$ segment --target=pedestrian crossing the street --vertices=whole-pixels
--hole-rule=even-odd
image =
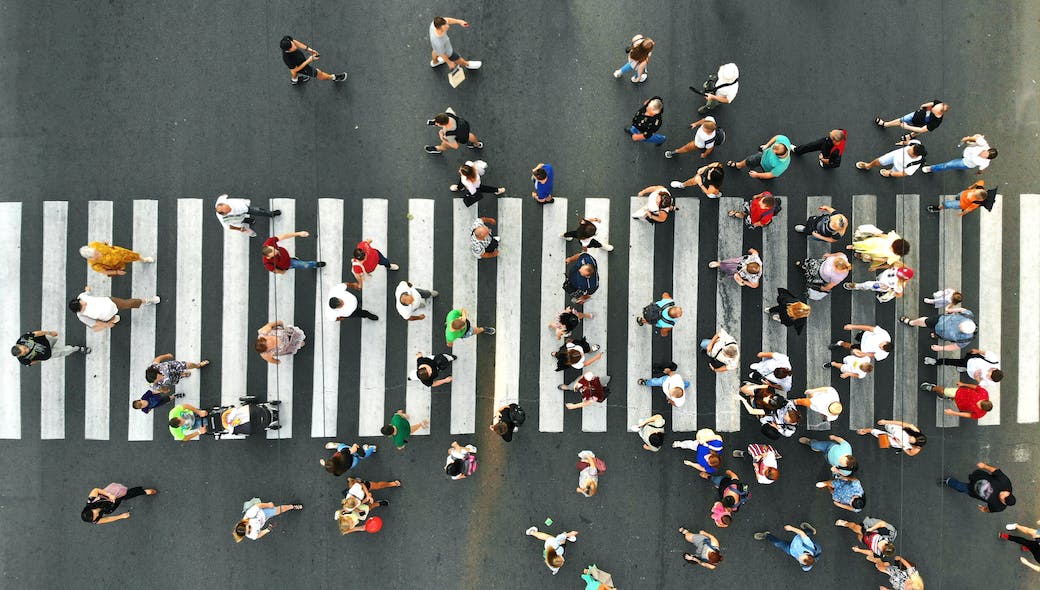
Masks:
[[[214,390],[202,390],[197,370],[176,389],[192,406],[229,405],[248,393],[280,401],[280,429],[266,432],[269,439],[375,437],[394,411],[404,408],[415,423],[426,417],[442,417],[417,433],[469,434],[490,424],[493,409],[518,401],[528,410],[530,431],[620,432],[656,412],[665,414],[673,431],[758,429],[758,423],[743,415],[736,394],[758,350],[790,354],[805,387],[835,386],[841,393],[847,412],[832,424],[816,413],[807,416],[807,429],[863,429],[886,417],[949,430],[970,423],[942,413],[949,404],[921,395],[916,386],[932,370],[919,364],[927,350],[927,331],[898,326],[895,317],[931,315],[934,309],[920,301],[937,289],[977,282],[979,295],[964,301],[976,313],[980,332],[971,347],[1017,355],[1007,380],[988,389],[996,407],[978,425],[1040,422],[1040,297],[1040,273],[1029,257],[1031,232],[1022,227],[1019,243],[1005,245],[1005,210],[1023,220],[1040,218],[1040,195],[1026,195],[978,213],[971,225],[953,213],[927,214],[920,195],[855,195],[842,201],[851,222],[846,238],[833,245],[793,235],[791,227],[833,200],[826,195],[784,200],[784,211],[770,227],[749,232],[726,212],[742,208],[742,198],[679,198],[679,210],[663,226],[630,217],[645,197],[562,199],[525,218],[525,199],[499,198],[493,234],[501,238],[498,259],[477,260],[469,245],[477,209],[454,199],[408,198],[407,212],[391,211],[385,198],[362,199],[359,235],[344,235],[345,200],[275,198],[265,205],[283,212],[270,220],[270,236],[308,228],[312,234],[283,243],[296,257],[326,261],[314,280],[300,270],[266,276],[265,317],[305,328],[307,345],[296,355],[251,373],[257,297],[249,297],[267,220],[262,221],[256,238],[220,229],[206,199],[184,198],[174,203],[175,234],[159,230],[165,206],[157,200],[21,203],[0,203],[0,249],[17,253],[0,270],[3,284],[29,286],[0,291],[5,315],[4,337],[12,344],[25,330],[56,330],[71,344],[86,342],[93,354],[53,359],[28,369],[9,358],[0,367],[0,439],[71,439],[82,433],[83,439],[145,441],[163,437],[165,408],[149,414],[125,409],[148,388],[142,373],[172,331],[176,359],[219,358],[203,371]],[[801,293],[804,283],[793,261],[845,248],[856,225],[879,223],[877,218],[894,219],[895,229],[915,246],[903,261],[918,272],[901,299],[881,305],[871,293],[836,290],[824,300],[812,301],[812,316],[801,338],[760,312],[775,304],[777,287]],[[557,372],[549,354],[561,345],[548,325],[571,301],[562,288],[566,256],[581,245],[559,238],[576,220],[574,213],[599,219],[597,239],[616,250],[594,250],[602,287],[583,307],[595,316],[578,331],[604,354],[589,370],[612,377],[608,402],[583,408],[578,419],[565,419],[564,402],[579,401],[556,386],[577,377],[577,371]],[[147,298],[156,293],[177,307],[175,325],[161,325],[162,311],[151,305],[125,312],[115,329],[95,332],[84,327],[65,306],[83,287],[66,280],[84,262],[77,252],[81,241],[113,241],[114,234],[143,255],[158,253],[155,264],[134,264],[123,278],[86,272],[92,295]],[[827,345],[849,337],[843,324],[883,325],[894,337],[891,370],[846,382],[824,364],[837,356]],[[354,244],[367,237],[402,271],[377,268],[360,292],[361,306],[381,320],[328,320],[328,290],[351,277],[350,260]],[[635,384],[650,375],[652,361],[672,360],[692,386],[685,406],[668,409],[659,389]],[[765,262],[761,288],[751,291],[707,266],[708,261],[739,256],[752,247],[760,250]],[[715,374],[699,352],[699,342],[721,327],[738,338],[742,370]],[[451,383],[433,389],[407,379],[417,352],[456,354]],[[684,312],[669,338],[660,338],[632,318],[668,290]],[[395,308],[394,290],[401,280],[442,293],[405,327]],[[498,332],[443,343],[444,317],[451,308],[465,308],[473,326],[494,326]],[[382,360],[394,333],[406,335],[406,351],[395,351],[393,366]],[[1001,269],[1002,254],[1018,250],[1023,258],[1015,271]],[[950,387],[959,378],[955,368],[939,367],[938,382]],[[22,232],[28,215],[42,218],[42,236]],[[1018,329],[1001,330],[1002,314],[1017,307]],[[921,235],[939,235],[939,252],[919,249]],[[40,270],[23,268],[23,249],[39,253]],[[86,215],[86,235],[69,234],[70,219]],[[866,281],[873,275],[855,260],[849,280]],[[28,408],[39,411],[39,428],[25,428]],[[668,249],[670,268],[654,263]],[[432,261],[451,260],[450,274]],[[534,323],[539,337],[521,339]],[[312,227],[298,227],[298,220],[317,218]],[[448,219],[451,227],[435,227],[434,219]]]

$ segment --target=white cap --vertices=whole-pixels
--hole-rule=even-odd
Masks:
[[[590,372],[586,372],[583,376],[586,381],[591,381],[596,378],[595,377],[594,373]]]
[[[972,334],[976,331],[977,327],[976,323],[970,319],[966,319],[960,323],[959,327],[962,332],[966,334]]]
[[[720,66],[717,75],[720,83],[731,83],[737,80],[739,76],[739,71],[735,63],[728,63]]]

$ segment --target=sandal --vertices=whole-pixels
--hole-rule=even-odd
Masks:
[[[908,326],[912,326],[911,321],[911,319],[907,316],[900,316],[898,321]]]
[[[857,169],[864,170],[868,170],[868,166],[866,162],[858,161],[855,165]]]
[[[726,167],[737,168],[736,162],[730,160],[725,163]]]
[[[879,117],[875,117],[874,122],[874,124],[878,126],[879,127],[884,127],[884,121],[883,119]]]
[[[302,504],[294,504],[290,507],[294,510],[301,510],[304,508]]]
[[[731,210],[727,212],[727,215],[730,217],[737,218],[739,213],[740,212],[736,211]]]

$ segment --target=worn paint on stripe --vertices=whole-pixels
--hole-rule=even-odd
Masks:
[[[344,212],[342,199],[322,198],[318,200],[318,223],[316,239],[318,258],[328,263],[315,287],[314,316],[312,402],[311,437],[335,437],[337,433],[341,327],[341,322],[329,320],[328,291],[344,280],[343,267],[343,231]]]
[[[146,298],[156,294],[156,267],[160,264],[171,264],[172,261],[160,260],[157,255],[158,245],[158,200],[135,200],[133,204],[133,242],[132,249],[142,255],[156,257],[156,263],[148,264],[138,262],[128,266],[132,283],[131,294],[136,297]],[[156,328],[156,306],[146,305],[130,311],[131,344],[129,364],[129,395],[128,404],[139,397],[149,386],[144,377],[144,370],[155,356]],[[153,412],[146,414],[131,408],[128,412],[128,441],[145,441],[153,439]],[[184,381],[198,380],[197,373]]]
[[[41,311],[40,329],[58,331],[60,343],[77,345],[86,342],[78,333],[70,340],[66,331],[66,321],[68,316],[66,290],[62,287],[66,284],[68,203],[63,201],[48,201],[43,204],[42,260]],[[53,358],[40,364],[41,439],[65,439],[65,403],[66,397],[65,358]],[[82,326],[73,318],[73,328]],[[0,216],[6,218],[8,213],[2,212]]]
[[[559,236],[567,230],[568,216],[567,200],[556,196],[553,205],[540,207],[542,218],[541,278],[540,299],[539,375],[539,430],[543,432],[562,432],[564,424],[564,393],[556,387],[562,382],[562,374],[555,371],[555,362],[548,356],[559,347],[561,341],[556,339],[554,330],[547,326],[555,321],[560,311],[570,304],[562,288],[566,267],[565,260],[568,242]],[[580,243],[573,239],[570,246],[580,248]]]

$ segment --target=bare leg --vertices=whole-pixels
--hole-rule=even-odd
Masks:
[[[676,153],[687,153],[696,150],[697,148],[694,141],[692,141],[673,151]]]
[[[400,487],[401,483],[398,479],[393,481],[387,481],[369,482],[367,486],[370,491],[375,490],[379,490],[392,487]]]

